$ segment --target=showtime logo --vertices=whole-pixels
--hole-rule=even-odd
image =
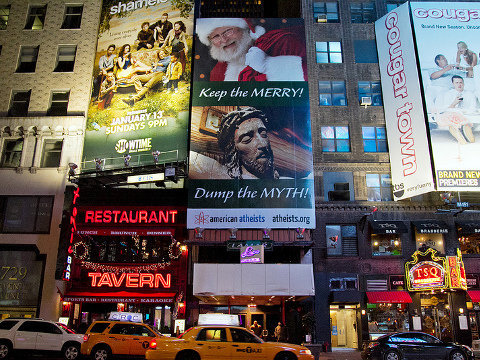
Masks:
[[[413,11],[413,15],[418,18],[429,18],[440,19],[440,18],[457,20],[463,22],[467,22],[471,20],[475,20],[480,19],[480,9],[469,9],[471,10],[463,9],[426,9],[418,8]]]
[[[121,154],[127,152],[132,153],[151,150],[152,146],[151,144],[152,138],[146,138],[142,139],[129,140],[123,139],[118,140],[115,147],[116,152]]]

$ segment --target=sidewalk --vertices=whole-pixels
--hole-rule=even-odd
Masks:
[[[321,352],[319,355],[318,360],[361,360],[361,356],[360,351],[359,351],[355,349],[334,349],[332,350],[334,351],[325,353],[326,352]]]

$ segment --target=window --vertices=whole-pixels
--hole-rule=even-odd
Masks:
[[[4,233],[49,233],[53,204],[53,196],[10,196],[8,197],[0,197],[0,223],[2,226],[0,230]]]
[[[19,60],[16,72],[21,73],[28,73],[35,72],[38,55],[39,50],[39,46],[21,46]]]
[[[260,341],[256,336],[249,332],[244,330],[234,328],[230,328],[232,339],[233,342],[248,343],[260,343]]]
[[[403,4],[406,1],[402,0],[397,0],[399,1],[388,1],[386,5],[387,9],[387,12],[389,12],[395,9],[399,6]]]
[[[57,140],[51,139],[53,140],[45,140],[43,146],[43,150],[41,162],[41,168],[55,167],[60,167],[60,162],[63,143],[63,140]]]
[[[197,336],[197,341],[203,341],[222,342],[227,341],[226,338],[226,329],[224,328],[205,328],[201,330]]]
[[[378,58],[377,53],[376,44],[375,40],[354,40],[354,45],[355,63],[378,63]]]
[[[65,9],[65,13],[64,20],[61,27],[63,29],[79,29],[81,26],[81,22],[83,10],[83,5],[72,5],[68,6],[68,4]]]
[[[376,19],[376,13],[375,6],[374,2],[354,2],[350,4],[351,18],[351,23],[373,23]]]
[[[130,327],[133,325],[129,324],[115,324],[110,331],[109,334],[128,335],[130,334]]]
[[[387,304],[371,304],[367,305],[368,325],[369,332],[374,333],[390,334],[393,332],[408,332],[410,328],[409,325],[409,321],[408,310],[406,304],[398,303],[389,303]],[[403,342],[409,342],[404,339],[400,340],[400,336],[405,336],[407,339],[412,337],[408,334],[397,334],[392,336],[391,336],[389,341],[396,342],[398,341]]]
[[[342,59],[341,42],[316,42],[316,59],[317,63],[342,63]]]
[[[18,138],[20,139],[15,139],[5,140],[3,150],[1,161],[1,167],[14,168],[19,167],[20,165],[23,148],[23,138]]]
[[[319,106],[347,106],[346,95],[346,87],[344,81],[319,81]]]
[[[330,281],[330,290],[333,291],[351,290],[355,290],[358,288],[357,283],[357,278],[355,277],[351,277],[353,278],[347,277],[349,278],[331,278]]]
[[[1,5],[0,8],[0,30],[5,30],[7,26],[8,22],[9,15],[10,11],[10,5]]]
[[[149,337],[155,337],[155,334],[146,327],[141,325],[133,325],[131,331],[131,335]]]
[[[459,236],[458,241],[459,239],[459,244],[462,254],[480,254],[480,233],[471,233],[471,234]]]
[[[102,323],[103,322],[98,322],[94,324],[90,330],[90,333],[103,333],[103,331],[107,328],[110,323],[106,322]]]
[[[385,127],[362,127],[362,131],[363,143],[364,152],[388,152],[387,146],[386,133]]]
[[[371,234],[372,252],[372,256],[397,256],[402,254],[401,242],[399,234]]]
[[[353,186],[353,174],[350,172],[323,172],[324,193],[325,201],[354,201]]]
[[[392,184],[390,174],[366,174],[367,198],[368,201],[392,201]]]
[[[9,330],[19,322],[15,320],[5,320],[1,322],[0,323],[0,330]]]
[[[63,334],[63,333],[60,328],[53,324],[48,322],[39,322],[38,327],[38,332],[42,333],[55,334]]]
[[[360,105],[365,105],[365,104],[373,106],[383,106],[381,94],[381,86],[379,81],[359,81],[358,84],[359,97],[359,101]]]
[[[74,68],[75,59],[76,51],[76,45],[59,45],[58,49],[57,58],[57,62],[56,66],[54,70],[56,72],[72,72]]]
[[[435,233],[428,233],[430,234],[423,233],[419,233],[417,229],[415,228],[416,251],[420,249],[423,251],[428,248],[432,248],[442,254],[445,253],[444,246],[444,238],[443,234]]]
[[[44,6],[30,6],[26,24],[24,29],[39,30],[43,29],[44,25],[47,7],[47,5],[42,5]]]
[[[327,225],[326,227],[327,255],[348,256],[357,256],[358,254],[356,229],[355,225]]]
[[[31,90],[27,91],[13,91],[12,94],[11,102],[9,110],[9,116],[27,116],[28,112],[29,103],[31,92]]]
[[[0,56],[2,52],[2,45],[0,45]]]
[[[50,107],[47,112],[47,115],[58,116],[66,115],[67,113],[69,97],[69,91],[53,91],[51,97]]]
[[[320,23],[339,23],[338,6],[337,2],[313,2],[313,10],[314,18],[315,22]]]
[[[348,126],[321,126],[322,150],[324,152],[350,152],[349,137],[349,131]]]

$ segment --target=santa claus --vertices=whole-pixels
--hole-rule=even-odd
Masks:
[[[235,18],[199,18],[197,22],[196,32],[200,41],[209,47],[211,57],[218,61],[210,73],[210,81],[307,81],[306,52],[304,39],[299,33],[299,29],[291,28],[277,29],[266,32],[265,28],[258,26],[254,27],[249,19]]]

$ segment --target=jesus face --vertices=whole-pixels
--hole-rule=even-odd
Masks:
[[[238,60],[244,57],[253,43],[253,41],[248,34],[248,30],[236,27],[225,26],[214,29],[210,34],[209,39],[211,44],[210,51],[212,58],[221,61],[228,62]]]

